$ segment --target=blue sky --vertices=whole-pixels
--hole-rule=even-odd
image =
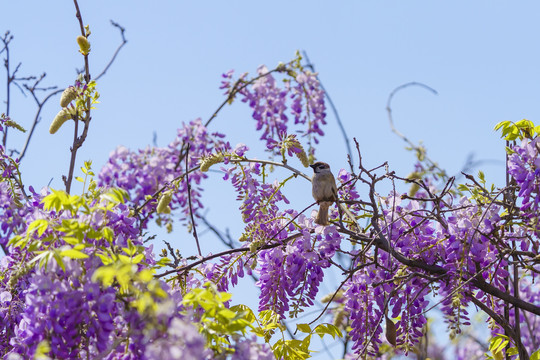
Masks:
[[[80,158],[93,158],[96,167],[103,163],[111,149],[120,144],[133,148],[147,146],[156,132],[159,146],[168,143],[179,123],[199,117],[207,118],[223,98],[219,89],[220,74],[229,69],[254,72],[257,66],[264,63],[270,67],[292,58],[297,49],[306,51],[335,102],[350,137],[358,137],[365,159],[375,165],[387,160],[397,170],[408,173],[412,156],[403,152],[403,144],[389,129],[385,108],[388,95],[395,87],[412,80],[424,83],[439,91],[438,97],[420,88],[410,88],[398,94],[393,103],[396,126],[414,141],[423,140],[431,156],[452,173],[458,171],[470,152],[483,160],[501,160],[504,154],[498,136],[491,131],[499,120],[537,119],[540,72],[538,68],[538,5],[534,2],[509,3],[500,1],[453,2],[407,1],[309,2],[190,2],[94,1],[81,4],[84,22],[92,28],[91,70],[95,75],[105,65],[118,43],[120,37],[108,21],[113,19],[125,27],[128,43],[107,75],[98,85],[102,98]],[[82,64],[74,38],[79,33],[72,2],[36,2],[30,6],[23,2],[3,2],[0,6],[0,33],[10,29],[15,38],[11,46],[12,65],[21,60],[20,75],[48,73],[44,85],[67,86],[73,81],[74,69]],[[52,100],[44,110],[43,117],[24,164],[30,180],[36,184],[47,183],[54,176],[52,184],[59,186],[71,138],[70,129],[62,129],[55,137],[47,133],[49,122],[59,109]],[[238,105],[227,109],[214,127],[226,126],[231,137],[239,142],[247,142],[236,129],[249,124],[249,110]],[[320,158],[328,161],[335,169],[347,166],[343,150],[334,144],[341,139],[336,127],[330,126],[320,148]],[[24,125],[33,117],[32,101],[14,89],[11,116]],[[493,170],[493,181],[497,182],[503,167],[499,164],[485,168],[489,175]],[[17,146],[20,140],[12,137],[9,146]],[[30,164],[41,157],[37,167]],[[334,124],[331,113],[328,122]]]
[[[102,102],[94,113],[88,139],[79,154],[77,169],[84,160],[93,159],[96,171],[106,162],[109,152],[120,144],[135,150],[151,144],[155,132],[158,145],[163,146],[170,142],[181,123],[199,117],[208,118],[224,98],[219,88],[220,74],[230,69],[254,73],[260,63],[272,67],[293,57],[296,50],[306,51],[337,107],[349,136],[358,138],[365,163],[374,167],[385,161],[402,176],[412,170],[413,155],[404,151],[405,144],[390,131],[385,107],[389,93],[399,85],[413,81],[421,82],[437,90],[437,96],[417,87],[397,93],[393,103],[394,118],[397,128],[415,142],[423,141],[430,157],[453,174],[459,171],[470,153],[483,162],[487,180],[503,186],[504,178],[504,143],[492,129],[498,121],[526,119],[539,122],[540,75],[539,66],[540,3],[533,1],[341,1],[208,1],[98,1],[80,3],[84,21],[92,30],[91,72],[97,76],[119,44],[120,37],[109,21],[114,20],[126,28],[127,44],[108,73],[98,84]],[[48,73],[43,85],[65,87],[73,82],[75,70],[82,62],[75,39],[79,32],[72,1],[0,1],[0,33],[10,30],[15,37],[10,47],[12,66],[22,61],[19,76]],[[67,173],[72,130],[65,125],[55,136],[48,133],[49,124],[59,109],[57,98],[47,104],[27,154],[22,163],[23,181],[39,189],[51,182],[51,187],[62,188],[61,175]],[[240,103],[225,109],[211,129],[226,132],[233,144],[243,142],[254,148],[253,157],[261,157],[249,109]],[[228,211],[235,196],[223,193],[217,178],[207,193],[209,218],[222,228],[230,227],[235,237],[241,229],[238,217]],[[347,167],[345,147],[333,116],[329,111],[327,133],[319,148],[319,159],[330,163],[334,171]],[[34,101],[13,88],[10,116],[28,129],[35,114]],[[301,209],[312,198],[305,186],[293,196]],[[25,137],[11,134],[7,148],[20,148]],[[5,98],[5,74],[2,70],[0,77],[0,98]],[[190,239],[185,249],[192,252]]]

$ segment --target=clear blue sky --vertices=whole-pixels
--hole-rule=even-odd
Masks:
[[[405,176],[412,168],[413,156],[403,150],[405,144],[390,131],[385,108],[388,95],[397,86],[412,81],[425,83],[438,91],[437,97],[420,88],[410,88],[396,95],[393,105],[395,125],[414,141],[423,140],[431,157],[452,174],[459,171],[469,153],[474,153],[476,159],[490,161],[484,167],[488,181],[503,185],[504,144],[492,130],[497,121],[527,118],[539,123],[540,75],[540,21],[540,3],[536,1],[341,1],[98,1],[80,1],[84,21],[92,30],[91,72],[97,76],[121,40],[119,34],[108,22],[112,19],[125,27],[128,43],[98,87],[102,97],[94,116],[88,139],[80,152],[78,165],[91,158],[97,171],[107,159],[109,152],[119,144],[134,149],[150,145],[155,131],[158,145],[163,146],[171,141],[179,124],[200,117],[207,119],[223,99],[219,88],[220,74],[234,67],[238,73],[253,72],[261,63],[273,67],[279,62],[291,59],[297,49],[306,51],[335,103],[350,137],[359,140],[365,163],[374,166],[388,160],[391,168]],[[0,3],[0,33],[10,30],[15,37],[10,48],[12,66],[22,61],[19,76],[48,73],[44,85],[69,86],[82,62],[75,39],[79,32],[72,1],[4,1]],[[57,98],[46,105],[30,148],[22,164],[24,181],[39,189],[51,181],[53,187],[62,188],[61,175],[67,173],[72,131],[67,125],[54,136],[48,133],[48,127],[59,107]],[[213,124],[213,130],[225,131],[233,143],[244,142],[253,147],[252,123],[247,107],[239,103],[226,109]],[[327,134],[319,148],[319,158],[330,163],[334,170],[347,167],[345,145],[329,111]],[[11,118],[29,128],[35,112],[33,99],[24,97],[14,87]],[[223,214],[231,198],[209,206],[209,217],[222,227],[232,227],[234,237],[242,226]],[[25,137],[10,136],[7,148],[20,147]],[[0,77],[0,98],[5,99],[5,74],[2,70]],[[302,205],[311,200],[308,190],[299,201]],[[222,196],[210,188],[208,198]]]
[[[168,143],[179,123],[198,117],[207,118],[222,99],[219,88],[220,74],[229,69],[253,72],[259,64],[275,65],[292,57],[296,49],[306,50],[334,100],[350,136],[359,138],[365,159],[375,165],[388,160],[393,167],[408,173],[411,156],[403,153],[403,143],[389,131],[385,107],[388,93],[397,86],[410,81],[424,82],[440,93],[437,97],[419,88],[411,88],[396,95],[393,108],[397,127],[415,141],[424,140],[431,156],[452,172],[459,170],[468,153],[474,152],[479,159],[501,159],[504,154],[498,137],[492,132],[493,124],[502,120],[537,119],[540,90],[539,43],[540,25],[537,20],[540,4],[534,1],[456,1],[446,4],[430,1],[346,1],[342,2],[296,1],[253,2],[245,1],[185,2],[181,1],[81,1],[84,22],[91,25],[92,33],[91,71],[95,74],[100,71],[119,42],[119,34],[108,24],[111,18],[125,27],[128,44],[99,86],[102,102],[95,114],[88,141],[81,152],[81,159],[92,158],[97,166],[104,162],[110,150],[120,143],[129,147],[143,147],[152,142],[152,133],[156,131],[159,146]],[[16,36],[11,47],[12,64],[23,61],[19,75],[48,73],[45,85],[67,86],[73,81],[74,69],[82,64],[74,39],[79,32],[72,2],[37,2],[1,1],[0,6],[0,34],[9,29]],[[53,185],[60,187],[60,175],[66,172],[67,149],[71,141],[71,131],[66,128],[54,136],[47,134],[49,123],[58,110],[56,99],[47,106],[24,165],[28,179],[37,185],[47,183],[54,175]],[[333,145],[341,140],[336,127],[327,128],[328,138],[321,143],[320,157],[332,164],[335,169],[346,166],[342,148]],[[235,139],[246,142],[233,127],[249,125],[248,110],[239,105],[225,111],[215,127],[226,125]],[[23,98],[15,91],[10,115],[22,124],[28,124],[33,115],[32,100]],[[0,94],[4,99],[5,87],[0,86]],[[18,139],[12,138],[9,145],[14,146]]]

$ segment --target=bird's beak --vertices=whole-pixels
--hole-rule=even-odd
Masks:
[[[315,169],[315,165],[314,164],[310,164],[312,165],[308,165],[313,169]]]

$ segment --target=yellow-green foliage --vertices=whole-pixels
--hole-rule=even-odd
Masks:
[[[506,140],[510,141],[518,139],[523,140],[521,139],[527,138],[532,139],[537,136],[540,132],[540,126],[535,126],[533,122],[529,120],[523,119],[516,122],[508,121],[504,121],[500,122],[495,126],[494,130],[498,130],[501,129],[501,136]]]

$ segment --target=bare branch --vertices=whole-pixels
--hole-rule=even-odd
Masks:
[[[111,21],[111,25],[119,29],[122,40],[121,44],[117,48],[109,62],[102,71],[95,79],[96,81],[100,79],[108,70],[114,62],[116,58],[120,51],[127,42],[126,38],[125,37],[125,28],[121,26],[117,23],[112,20]]]
[[[188,196],[188,201],[191,220],[193,229],[193,233],[196,243],[198,251],[199,256],[203,257],[202,256],[202,254],[198,237],[196,225],[193,213],[192,201],[191,200],[191,185],[190,185],[188,173],[189,169],[189,152],[190,146],[188,143],[186,150],[185,164],[186,166],[185,178]]]
[[[354,162],[352,156],[352,152],[350,144],[350,140],[348,136],[342,121],[340,117],[336,107],[328,92],[325,88],[323,84],[318,75],[316,77],[322,90],[323,90],[326,97],[334,115],[336,119],[338,125],[340,129],[346,145],[351,172],[354,172]],[[316,73],[314,66],[310,61],[306,51],[302,51],[303,57],[306,59],[307,63],[305,66],[311,69],[313,73]]]

